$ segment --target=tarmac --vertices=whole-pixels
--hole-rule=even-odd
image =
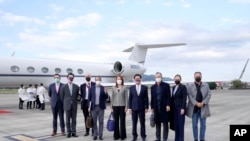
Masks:
[[[3,141],[66,141],[70,140],[71,141],[92,141],[92,135],[85,137],[83,136],[85,132],[85,127],[83,115],[79,104],[78,108],[77,119],[77,132],[78,138],[66,138],[66,136],[61,136],[59,132],[56,136],[50,136],[52,129],[52,114],[49,101],[46,104],[46,109],[43,111],[36,109],[26,109],[26,101],[24,104],[24,109],[20,110],[18,108],[18,94],[0,94],[0,140]],[[206,141],[229,141],[229,129],[230,125],[241,124],[241,125],[250,124],[250,89],[246,90],[212,90],[212,96],[210,102],[211,117],[207,117],[206,136]],[[151,112],[146,113],[146,127],[147,141],[155,141],[155,128],[150,127],[149,120]],[[106,128],[107,119],[110,113],[110,105],[107,105],[108,108],[105,110],[104,127],[104,134],[103,136],[104,140],[109,141],[113,140],[113,132],[109,132]],[[190,118],[186,117],[185,128],[185,141],[193,141],[192,126]],[[130,141],[132,138],[132,128],[131,115],[127,112],[126,119],[127,138],[126,141]],[[174,131],[170,130],[169,131],[168,141],[174,141]],[[140,133],[140,126],[138,122],[137,132]],[[142,140],[139,135],[138,141]],[[60,127],[58,127],[58,128],[60,132]]]

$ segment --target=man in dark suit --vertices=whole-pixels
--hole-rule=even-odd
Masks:
[[[57,133],[57,118],[59,114],[60,124],[62,136],[65,136],[65,126],[64,117],[63,104],[61,100],[60,99],[60,92],[62,88],[63,84],[61,83],[60,82],[60,76],[59,74],[55,74],[54,77],[54,83],[50,84],[48,92],[49,96],[51,100],[51,106],[53,117],[53,130],[51,136],[55,136]]]
[[[95,83],[93,82],[91,82],[91,75],[90,73],[86,73],[85,77],[86,81],[86,83],[81,84],[80,88],[81,96],[81,108],[83,112],[85,124],[86,132],[84,135],[84,136],[88,136],[89,135],[89,131],[90,129],[86,127],[86,123],[87,117],[90,113],[88,110],[89,106],[89,102],[90,88],[95,86]],[[92,135],[93,133],[93,128],[92,130]]]
[[[100,140],[103,140],[103,129],[104,115],[104,111],[106,108],[106,100],[108,97],[107,89],[103,86],[101,84],[101,78],[100,76],[96,76],[95,80],[96,84],[93,88],[92,86],[90,90],[89,103],[89,112],[90,110],[93,118],[93,125],[94,135],[93,140],[97,140],[97,137],[98,135]],[[99,122],[99,131],[97,129],[97,118]],[[98,134],[99,132],[99,135]]]
[[[149,103],[148,98],[148,90],[147,86],[143,85],[141,85],[141,80],[142,76],[140,74],[136,74],[135,73],[134,78],[136,85],[130,87],[129,93],[128,108],[129,111],[132,115],[132,124],[133,122],[132,129],[133,141],[137,140],[137,136],[138,136],[137,132],[137,128],[138,116],[140,120],[141,130],[141,137],[143,141],[147,140],[146,139],[145,119],[145,114],[148,110]]]
[[[79,137],[76,134],[76,126],[77,108],[77,99],[79,92],[79,86],[73,83],[74,75],[73,73],[69,73],[67,76],[68,82],[67,84],[63,85],[62,89],[60,93],[60,97],[63,102],[63,106],[66,113],[66,121],[67,133],[68,133],[67,137],[70,138],[71,136],[75,137]]]
[[[155,82],[155,84],[151,86],[151,108],[153,113],[154,111],[154,118],[156,126],[156,140],[154,141],[160,141],[161,139],[161,124],[163,124],[163,141],[167,141],[169,128],[168,125],[168,123],[170,119],[169,110],[170,112],[170,106],[171,90],[169,84],[167,83],[162,82],[162,75],[160,72],[156,72],[155,77],[156,84]]]

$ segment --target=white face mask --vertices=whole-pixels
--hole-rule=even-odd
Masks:
[[[60,79],[58,78],[56,78],[54,79],[55,83],[60,83]]]
[[[155,78],[156,83],[157,82],[161,82],[162,79],[160,78]]]
[[[101,81],[96,81],[96,85],[100,85],[101,83]]]
[[[122,82],[122,80],[117,80],[117,84],[119,84],[119,86]]]

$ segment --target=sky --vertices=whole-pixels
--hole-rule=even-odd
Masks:
[[[183,81],[193,81],[193,73],[197,71],[202,72],[204,81],[230,81],[239,77],[247,60],[250,56],[250,0],[140,0],[0,0],[0,56],[10,56],[15,50],[15,57],[56,59],[61,60],[69,60],[89,62],[99,62],[110,63],[120,60],[127,60],[130,54],[121,52],[137,43],[146,44],[175,43],[184,43],[188,44],[184,46],[148,50],[146,61],[144,65],[148,68],[146,74],[155,74],[156,71],[162,72],[163,76],[173,78],[175,74],[181,74]],[[246,81],[250,82],[250,63],[245,71],[242,81]]]

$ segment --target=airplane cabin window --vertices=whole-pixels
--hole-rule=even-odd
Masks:
[[[43,73],[48,73],[49,69],[47,67],[43,67],[42,70]]]
[[[60,72],[61,74],[61,69],[59,68],[55,68],[55,72],[59,74]]]
[[[11,71],[14,72],[18,72],[19,71],[19,67],[17,66],[11,66]]]
[[[68,72],[66,73],[73,73],[73,70],[70,68],[69,67],[66,71]]]
[[[83,70],[82,69],[78,69],[78,72],[79,74],[83,74]]]
[[[33,73],[35,71],[34,67],[30,66],[27,68],[27,70],[29,73]]]

